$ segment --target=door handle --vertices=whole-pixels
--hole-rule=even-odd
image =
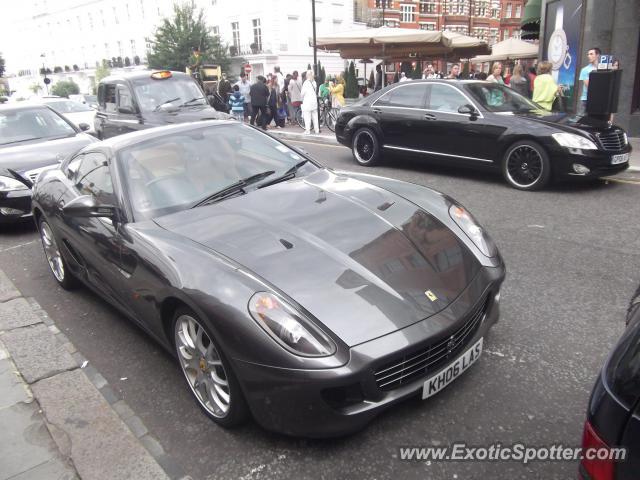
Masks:
[[[427,120],[436,120],[436,116],[432,114],[426,113],[428,114],[424,114],[424,118]]]
[[[375,114],[379,114],[382,113],[380,109],[373,109],[373,113]]]

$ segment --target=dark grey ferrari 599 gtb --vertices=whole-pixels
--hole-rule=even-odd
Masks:
[[[251,127],[228,121],[208,121],[146,130],[90,145],[56,169],[42,174],[33,194],[33,208],[47,260],[56,280],[67,289],[80,280],[132,319],[175,355],[191,390],[203,410],[221,426],[236,425],[251,414],[265,428],[293,435],[316,437],[339,435],[358,430],[385,407],[416,394],[428,399],[451,383],[480,357],[489,328],[498,320],[500,289],[505,273],[504,263],[490,237],[464,207],[445,195],[417,185],[375,176],[328,170],[301,152]]]

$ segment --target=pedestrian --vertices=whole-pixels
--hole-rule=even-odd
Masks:
[[[580,98],[581,102],[578,114],[584,115],[586,112],[586,107],[588,94],[589,76],[590,72],[596,69],[598,60],[601,54],[601,49],[595,47],[588,50],[587,55],[589,63],[580,70],[579,80],[582,86],[582,93]]]
[[[323,100],[328,99],[330,95],[331,82],[330,78],[327,77],[322,85],[320,85],[319,90],[319,97]]]
[[[336,77],[335,84],[330,86],[330,91],[332,98],[332,108],[340,108],[345,105],[344,92],[345,88],[344,84],[344,80],[341,74],[338,74]]]
[[[401,72],[400,79],[399,81],[402,82],[410,81],[411,79],[407,77],[405,72]]]
[[[290,119],[291,123],[295,123],[297,114],[301,107],[302,102],[301,91],[302,87],[302,83],[298,77],[299,76],[298,71],[293,71],[291,80],[288,85],[288,90],[290,110]]]
[[[276,82],[275,86],[277,91],[278,95],[280,95],[284,89],[284,77],[279,66],[274,66],[274,73],[273,77],[275,78]]]
[[[244,118],[247,119],[251,116],[251,102],[250,91],[251,83],[246,79],[246,74],[243,70],[240,75],[240,80],[234,85],[239,87],[239,92],[244,98]]]
[[[266,110],[268,99],[270,95],[270,92],[266,84],[266,80],[264,76],[260,75],[255,83],[251,85],[250,89],[252,112],[250,124],[253,125],[257,123],[264,130],[266,130],[267,113]],[[259,119],[255,118],[260,115]]]
[[[233,86],[233,92],[230,96],[228,102],[231,108],[231,112],[233,117],[237,120],[241,122],[244,120],[244,113],[245,97],[240,93],[240,89],[237,84]]]
[[[515,91],[528,98],[529,96],[529,91],[530,91],[527,77],[523,76],[523,68],[519,63],[514,67],[513,74],[510,80],[510,87]]]
[[[537,74],[537,68],[534,66],[530,66],[532,67],[529,67],[527,76],[529,81],[530,98],[531,98],[533,94],[534,84]]]
[[[510,67],[506,67],[505,71],[504,82],[505,85],[510,85],[510,82],[512,75]]]
[[[492,74],[487,77],[487,81],[498,83],[504,85],[504,81],[502,77],[502,65],[500,62],[496,62],[492,67]]]
[[[301,93],[302,99],[302,106],[301,106],[304,119],[305,134],[310,134],[311,125],[313,122],[314,131],[317,135],[320,133],[319,128],[318,107],[318,103],[316,94],[317,88],[314,78],[314,74],[312,70],[308,70],[306,73],[306,78],[303,84]]]
[[[280,119],[280,114],[282,107],[281,97],[277,90],[278,82],[276,76],[273,76],[271,81],[268,86],[270,94],[269,95],[267,112],[266,125],[270,125],[272,120],[274,122],[277,128],[284,128],[284,117]]]
[[[486,73],[481,71],[476,74],[476,78],[477,80],[486,81],[487,79],[488,78]]]
[[[379,65],[376,65],[376,69],[375,86],[374,91],[379,91],[382,87],[382,69],[381,64],[377,64]]]
[[[224,102],[226,103],[228,102],[228,98],[232,91],[231,83],[228,81],[225,73],[222,73],[220,81],[218,85],[218,92]]]
[[[557,84],[550,73],[552,69],[552,64],[549,62],[541,62],[538,67],[538,73],[535,80],[532,100],[544,109],[548,111],[552,110],[553,103],[558,92],[559,88]]]
[[[447,79],[456,79],[456,80],[460,78],[460,65],[458,64],[454,64],[451,69],[450,73],[447,77]]]
[[[422,78],[425,79],[434,79],[439,77],[437,75],[432,64],[428,64],[426,68],[423,72]]]

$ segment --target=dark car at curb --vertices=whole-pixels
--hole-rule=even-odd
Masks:
[[[95,130],[98,138],[103,139],[126,133],[159,126],[191,122],[200,120],[227,119],[232,118],[227,114],[216,110],[211,106],[200,86],[191,76],[180,72],[143,70],[112,75],[101,80],[98,87],[97,101],[98,105],[95,120]]]
[[[384,154],[393,153],[433,159],[450,165],[499,170],[512,187],[523,190],[539,190],[555,179],[594,178],[616,174],[628,168],[631,149],[626,133],[620,128],[607,122],[590,117],[548,112],[511,89],[496,83],[476,81],[417,80],[392,85],[342,110],[336,124],[336,138],[342,144],[352,149],[356,161],[362,166],[371,166],[379,162]]]
[[[628,308],[625,331],[609,355],[594,385],[589,402],[583,436],[583,449],[601,449],[606,452],[615,449],[625,449],[625,458],[610,458],[605,460],[591,459],[582,459],[579,469],[579,480],[637,480],[640,470],[640,288],[639,286]]]
[[[31,219],[31,203],[32,187],[38,176],[43,170],[57,166],[64,159],[89,144],[97,140],[86,134],[73,124],[48,106],[28,104],[18,105],[12,104],[0,106],[0,224],[16,223]],[[83,129],[88,131],[89,125],[82,124]]]
[[[220,121],[175,125],[114,138],[89,147],[40,179],[34,195],[34,213],[51,271],[62,287],[70,287],[79,279],[128,316],[176,356],[192,393],[207,415],[223,426],[234,426],[250,414],[265,428],[292,435],[326,437],[357,431],[382,410],[403,399],[422,395],[424,399],[443,389],[479,358],[490,327],[498,320],[500,290],[505,274],[504,262],[491,238],[467,211],[452,199],[425,187],[386,178],[328,170],[298,150],[246,124]]]

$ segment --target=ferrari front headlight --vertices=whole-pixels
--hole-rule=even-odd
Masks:
[[[332,355],[337,350],[333,342],[292,307],[278,297],[268,292],[258,292],[251,297],[248,306],[249,311],[253,319],[270,335],[281,345],[288,350],[298,355],[317,357]]]
[[[493,257],[497,255],[498,251],[496,245],[486,231],[479,224],[472,215],[461,206],[459,205],[453,204],[449,209],[450,216],[454,221],[465,233],[478,249],[487,257]]]
[[[555,133],[551,135],[559,145],[567,148],[587,150],[596,150],[598,148],[594,142],[582,136],[570,133]]]
[[[13,178],[5,176],[0,176],[0,191],[6,192],[11,191],[28,190],[28,187],[23,183]]]

